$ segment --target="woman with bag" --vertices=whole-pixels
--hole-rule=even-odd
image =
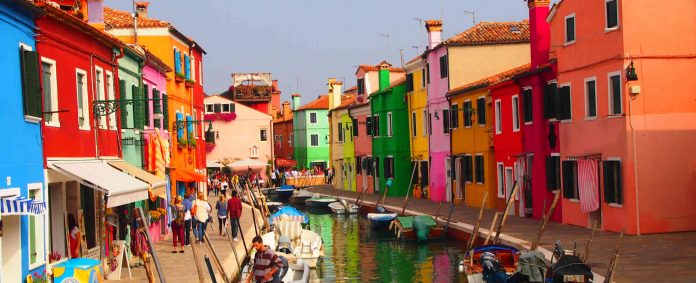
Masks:
[[[184,253],[184,246],[185,242],[184,237],[184,227],[185,209],[182,203],[182,198],[178,195],[174,201],[174,204],[169,207],[172,209],[172,214],[174,219],[171,224],[173,237],[173,244],[174,250],[172,250],[172,253],[177,253],[177,240],[180,242],[181,248],[178,252],[180,253]]]
[[[217,215],[219,227],[219,235],[224,236],[226,235],[226,229],[225,231],[227,216],[227,206],[226,197],[223,193],[223,195],[220,195],[219,199],[216,204]]]
[[[204,200],[204,194],[199,192],[198,195],[198,199],[194,201],[193,207],[191,211],[194,218],[194,235],[197,239],[195,243],[202,244],[206,229],[209,216],[209,214],[212,210],[212,208],[208,202]]]

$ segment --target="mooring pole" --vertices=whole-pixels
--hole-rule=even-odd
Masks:
[[[509,213],[509,210],[514,206],[513,202],[519,188],[518,184],[515,180],[515,182],[513,186],[513,190],[506,204],[505,210],[501,220],[497,228],[495,236],[493,240],[494,244],[498,243],[499,238],[501,231],[502,228]]]
[[[593,226],[591,234],[586,246],[585,249],[583,257],[583,262],[587,263],[588,257],[589,259],[589,254],[591,246],[593,240],[598,227],[598,223],[596,220],[593,222]]]
[[[215,264],[223,278],[224,282],[229,283],[230,283],[230,281],[226,274],[218,257],[209,240],[209,238],[206,231],[204,235],[205,243],[208,250],[213,257],[213,263]]]
[[[164,276],[161,268],[159,262],[155,248],[153,244],[147,228],[149,224],[146,219],[141,207],[137,207],[138,214],[141,221],[142,227],[145,227],[144,232],[147,241],[150,248],[151,257],[155,263],[155,267],[158,273],[159,278],[161,283],[166,283],[166,280]]]
[[[469,250],[473,248],[475,241],[476,237],[478,237],[478,233],[482,219],[485,206],[488,196],[489,192],[487,190],[484,196],[480,209],[479,214],[476,225],[471,235],[468,243],[467,244],[467,250]]]

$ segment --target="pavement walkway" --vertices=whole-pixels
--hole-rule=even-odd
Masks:
[[[635,236],[625,235],[617,268],[614,274],[614,282],[696,282],[696,232],[682,232]],[[575,241],[578,252],[583,253],[592,229],[553,222],[549,222],[540,243],[540,247],[552,252],[555,240],[561,240],[566,249],[572,249]],[[540,224],[539,220],[509,216],[507,219],[501,235],[501,242],[528,248],[536,236]],[[615,246],[619,237],[617,233],[597,231],[592,246],[588,263],[596,274],[605,275]],[[452,220],[456,222],[449,227],[470,233],[478,217],[479,209],[455,204]],[[411,199],[407,208],[407,214],[421,214],[436,215],[440,203],[422,199]],[[312,192],[354,199],[358,197],[359,193],[333,189],[329,186],[308,188]],[[479,235],[485,236],[495,214],[494,210],[485,210]],[[387,209],[400,211],[403,205],[404,197],[388,197],[384,203]],[[364,199],[367,205],[374,205],[378,200],[378,195],[367,195]],[[449,203],[442,207],[440,214],[445,216],[449,211]],[[600,282],[595,277],[595,282]]]

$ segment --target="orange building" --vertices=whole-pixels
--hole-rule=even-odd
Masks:
[[[563,190],[563,223],[588,227],[596,221],[603,230],[618,231],[625,229],[628,234],[640,234],[696,230],[696,207],[693,203],[696,199],[696,155],[693,150],[696,139],[696,102],[694,98],[695,80],[683,76],[696,73],[696,2],[692,0],[653,1],[643,0],[607,0],[603,1],[561,0],[553,7],[547,19],[551,26],[551,54],[558,60],[558,79],[557,106],[563,114],[560,118],[560,154]]]
[[[183,195],[187,187],[197,186],[200,191],[205,191],[205,142],[203,133],[207,126],[200,122],[203,118],[204,113],[203,104],[203,83],[202,58],[206,53],[199,44],[175,28],[170,22],[153,19],[148,17],[148,8],[149,2],[136,2],[137,22],[137,29],[134,28],[134,19],[131,13],[104,7],[105,31],[127,43],[136,43],[147,48],[175,71],[167,74],[167,92],[162,94],[165,115],[164,120],[167,127],[171,133],[171,146],[170,179],[173,189],[172,194]]]

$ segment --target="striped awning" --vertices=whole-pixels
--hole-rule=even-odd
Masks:
[[[32,199],[21,197],[9,197],[7,198],[0,198],[0,214],[5,215],[40,215],[44,213],[46,209],[46,202],[36,201]]]

